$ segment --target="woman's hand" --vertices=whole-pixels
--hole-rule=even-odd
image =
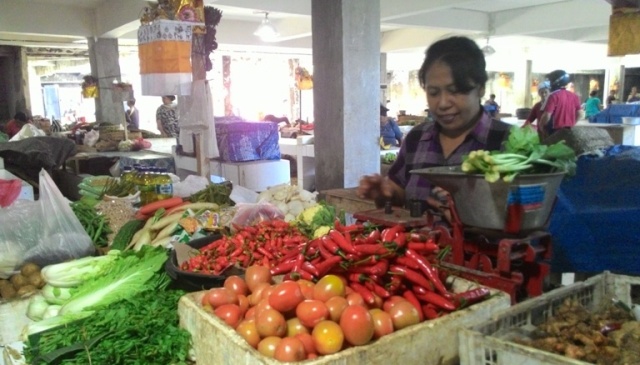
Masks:
[[[449,192],[439,187],[434,187],[431,192],[431,195],[427,199],[427,204],[442,215],[448,222],[451,222],[451,214],[450,209],[448,205],[450,196]]]
[[[360,180],[359,185],[356,191],[357,196],[362,199],[372,199],[376,202],[376,206],[383,207],[386,201],[390,201],[395,205],[404,205],[404,189],[403,189],[392,181],[387,177],[384,177],[378,174],[377,174],[363,176]]]

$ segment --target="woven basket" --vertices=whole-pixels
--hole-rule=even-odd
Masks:
[[[100,140],[119,142],[125,140],[125,134],[124,130],[107,130],[105,131],[100,131]],[[128,139],[132,140],[138,138],[142,138],[142,133],[138,131],[128,131]]]

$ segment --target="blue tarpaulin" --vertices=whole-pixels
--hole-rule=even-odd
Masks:
[[[618,124],[622,123],[622,117],[640,117],[640,104],[614,104],[609,106],[605,109],[588,119],[592,123],[603,123]]]
[[[616,145],[606,149],[603,156],[581,156],[578,160],[577,174],[570,178],[565,178],[559,189],[555,206],[550,219],[549,230],[553,238],[552,272],[573,272],[598,273],[605,270],[636,275],[640,274],[640,147]]]
[[[278,125],[274,123],[245,121],[241,119],[233,117],[221,117],[215,119],[216,135],[220,153],[220,157],[223,161],[234,162],[238,162],[260,160],[280,160],[279,136]]]

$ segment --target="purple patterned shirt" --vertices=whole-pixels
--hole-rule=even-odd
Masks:
[[[395,162],[390,169],[388,175],[391,180],[405,189],[406,200],[414,199],[425,200],[430,194],[432,187],[430,182],[424,178],[414,174],[410,174],[411,170],[430,167],[460,165],[462,161],[462,156],[474,150],[483,149],[500,149],[502,141],[508,137],[509,124],[496,120],[492,120],[488,112],[483,112],[478,122],[462,143],[445,159],[438,136],[440,126],[434,122],[427,122],[417,125],[408,133],[403,142]],[[488,146],[491,134],[494,146]]]

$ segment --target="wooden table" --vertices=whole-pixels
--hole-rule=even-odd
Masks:
[[[376,208],[374,201],[369,199],[361,199],[356,196],[356,188],[349,188],[345,189],[332,189],[319,192],[320,199],[324,199],[329,204],[336,207],[337,211],[343,210],[347,213],[352,214],[357,212],[371,210]]]

